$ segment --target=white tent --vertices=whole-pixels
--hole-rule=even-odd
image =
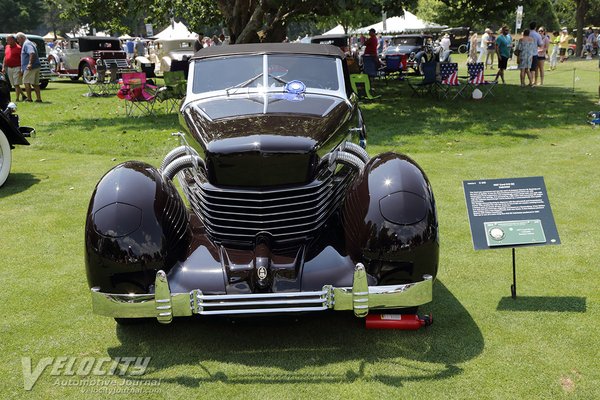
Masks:
[[[376,33],[390,34],[395,33],[427,31],[426,32],[438,31],[447,27],[447,26],[421,20],[415,15],[405,10],[404,12],[404,16],[395,16],[386,19],[385,28],[384,27],[383,21],[369,26],[357,29],[352,33],[368,33],[370,29],[375,29]]]
[[[323,33],[323,35],[330,35],[339,34],[343,34],[345,33],[344,29],[342,25],[337,25],[337,26],[328,31]]]
[[[174,39],[191,38],[195,38],[198,36],[196,33],[190,32],[186,26],[181,22],[172,22],[168,27],[153,37],[155,39]]]

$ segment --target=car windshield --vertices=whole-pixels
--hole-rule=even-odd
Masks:
[[[339,90],[338,72],[336,58],[318,56],[280,55],[270,55],[232,56],[197,60],[194,67],[193,85],[192,89],[194,93],[203,93],[217,91],[225,91],[229,94],[262,90],[267,86],[270,90],[281,91],[290,81],[299,81],[303,83],[307,91],[311,89]]]
[[[392,39],[393,46],[394,45],[405,45],[418,46],[422,44],[422,39],[417,37],[397,37]]]

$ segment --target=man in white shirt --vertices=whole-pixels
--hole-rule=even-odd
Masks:
[[[477,64],[484,61],[486,56],[487,56],[487,49],[488,43],[490,40],[490,36],[492,32],[490,28],[486,28],[485,33],[482,35],[480,44],[479,45],[479,55],[477,60]]]

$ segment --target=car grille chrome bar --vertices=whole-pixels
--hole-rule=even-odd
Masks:
[[[195,313],[203,315],[210,315],[272,313],[322,311],[328,309],[328,293],[325,289],[321,291],[308,292],[276,293],[233,295],[205,295],[198,290],[196,296]]]
[[[257,190],[233,189],[217,187],[207,182],[205,172],[201,168],[186,170],[183,187],[193,210],[203,222],[208,233],[218,240],[240,242],[250,242],[260,233],[268,233],[278,242],[287,242],[306,239],[315,233],[339,207],[343,200],[347,188],[355,174],[347,168],[337,175],[327,169],[314,181],[302,186]]]
[[[424,275],[423,280],[406,284],[379,286],[367,286],[366,274],[363,264],[358,263],[355,267],[352,287],[335,287],[326,285],[319,291],[271,293],[260,293],[209,295],[204,294],[198,289],[182,293],[171,293],[166,274],[161,269],[157,272],[155,282],[155,294],[123,294],[103,293],[98,286],[91,289],[93,311],[100,315],[124,318],[155,318],[162,323],[170,323],[173,317],[190,316],[197,314],[204,315],[230,315],[310,312],[330,310],[341,311],[353,311],[357,317],[365,317],[370,310],[380,310],[418,306],[430,302],[432,298],[433,280],[432,275]]]

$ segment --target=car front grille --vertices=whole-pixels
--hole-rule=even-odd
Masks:
[[[51,72],[50,66],[46,57],[40,57],[40,62],[41,66],[40,71],[40,78],[43,79],[50,79],[58,75],[55,74]]]
[[[348,168],[343,168],[341,173],[335,174],[325,168],[318,178],[306,185],[258,190],[233,189],[217,187],[208,183],[204,174],[197,170],[186,170],[183,187],[193,210],[203,222],[208,233],[216,239],[223,241],[252,243],[257,235],[262,234],[269,235],[277,245],[311,238],[317,231],[338,208],[342,201],[348,185],[354,175]]]

